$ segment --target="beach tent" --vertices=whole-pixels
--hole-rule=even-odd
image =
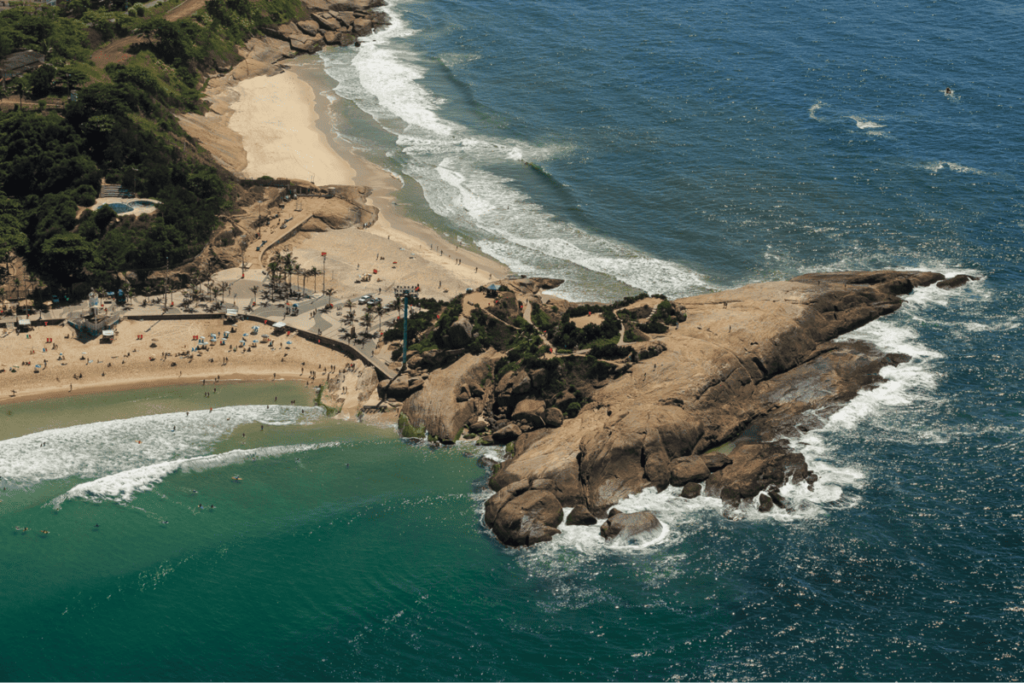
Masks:
[[[280,334],[285,332],[286,325],[283,321],[279,322],[273,324],[274,334]]]

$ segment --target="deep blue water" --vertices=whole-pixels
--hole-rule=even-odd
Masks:
[[[609,557],[589,542],[561,539],[561,548],[517,561],[555,574],[550,623],[536,628],[563,652],[585,650],[588,665],[549,677],[852,679],[1019,679],[1024,605],[1021,484],[1024,369],[1021,336],[1024,211],[1024,5],[1006,2],[647,2],[638,4],[396,0],[396,25],[359,51],[322,56],[348,121],[343,135],[409,181],[410,206],[421,192],[440,228],[465,236],[518,271],[565,277],[564,297],[607,299],[639,288],[679,295],[822,270],[909,268],[971,273],[980,280],[956,293],[920,292],[898,314],[854,334],[915,359],[799,444],[829,481],[829,494],[804,499],[798,520],[731,524],[707,513],[646,501],[674,523],[676,534],[639,561],[648,568],[622,572],[634,560],[614,559],[607,582],[597,576]],[[606,643],[586,636],[605,625],[619,632]],[[514,649],[524,635],[506,631],[494,635]],[[631,651],[632,669],[612,653],[613,646]],[[538,676],[538,669],[512,667],[508,676]],[[536,576],[516,587],[530,595],[538,588]]]
[[[655,511],[669,533],[644,549],[608,548],[592,528],[570,527],[549,544],[529,549],[505,549],[481,526],[485,473],[459,451],[415,448],[366,426],[339,424],[306,407],[228,407],[277,394],[279,387],[244,387],[209,413],[199,388],[28,404],[0,417],[0,524],[1,679],[449,680],[758,679],[783,680],[1020,680],[1024,626],[1024,379],[1022,265],[1024,8],[1005,2],[804,3],[654,2],[630,5],[449,0],[393,0],[394,26],[354,49],[321,52],[341,135],[406,181],[398,200],[411,215],[465,238],[521,272],[563,277],[565,297],[609,299],[641,288],[678,296],[812,271],[896,267],[968,273],[980,279],[959,291],[919,290],[897,313],[851,334],[912,358],[796,444],[821,478],[815,489],[786,487],[795,512],[724,519],[717,501],[646,492],[620,506]]]

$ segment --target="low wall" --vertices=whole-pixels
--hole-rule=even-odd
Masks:
[[[360,350],[342,341],[329,338],[290,326],[286,325],[285,330],[305,340],[325,346],[352,358],[360,360],[375,369],[379,379],[390,379],[395,375],[383,365]],[[270,324],[267,318],[246,314],[240,314],[238,319],[264,324]]]

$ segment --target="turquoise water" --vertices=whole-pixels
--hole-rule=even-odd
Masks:
[[[644,549],[607,548],[592,528],[565,528],[551,545],[506,550],[481,525],[485,475],[470,453],[412,447],[385,430],[323,418],[302,387],[250,385],[212,400],[186,388],[23,405],[0,415],[0,561],[4,679],[521,679],[1011,680],[1021,678],[1024,432],[1024,354],[1021,342],[1024,219],[1021,8],[1008,2],[810,3],[647,3],[624,10],[621,5],[392,0],[393,26],[358,48],[320,53],[327,110],[346,124],[338,133],[403,180],[402,209],[444,232],[464,237],[518,271],[565,277],[564,297],[608,299],[640,288],[680,295],[817,270],[894,267],[966,272],[980,279],[960,291],[917,291],[899,312],[850,335],[913,358],[797,443],[821,478],[814,492],[786,487],[796,512],[725,520],[717,503],[646,492],[621,507],[656,511],[669,533]]]

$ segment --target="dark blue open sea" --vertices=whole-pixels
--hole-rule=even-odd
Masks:
[[[962,0],[601,3],[589,1],[392,0],[393,25],[355,48],[319,54],[324,101],[341,137],[404,181],[398,200],[406,213],[470,242],[520,272],[565,278],[560,294],[573,300],[610,299],[642,289],[679,296],[816,271],[886,268],[927,269],[978,277],[963,290],[919,290],[899,312],[849,335],[913,357],[798,443],[822,478],[814,493],[788,487],[798,511],[725,520],[718,503],[644,492],[623,507],[655,510],[670,532],[645,548],[607,548],[592,528],[573,527],[542,548],[506,550],[480,525],[486,474],[467,452],[409,447],[384,430],[327,420],[316,411],[246,406],[274,389],[241,391],[184,428],[181,412],[205,404],[201,391],[166,390],[157,398],[125,394],[96,399],[24,404],[0,420],[0,606],[0,677],[7,679],[426,679],[600,680],[609,679],[1019,680],[1024,668],[1024,3],[995,0]],[[138,433],[154,443],[145,453],[134,447]]]

